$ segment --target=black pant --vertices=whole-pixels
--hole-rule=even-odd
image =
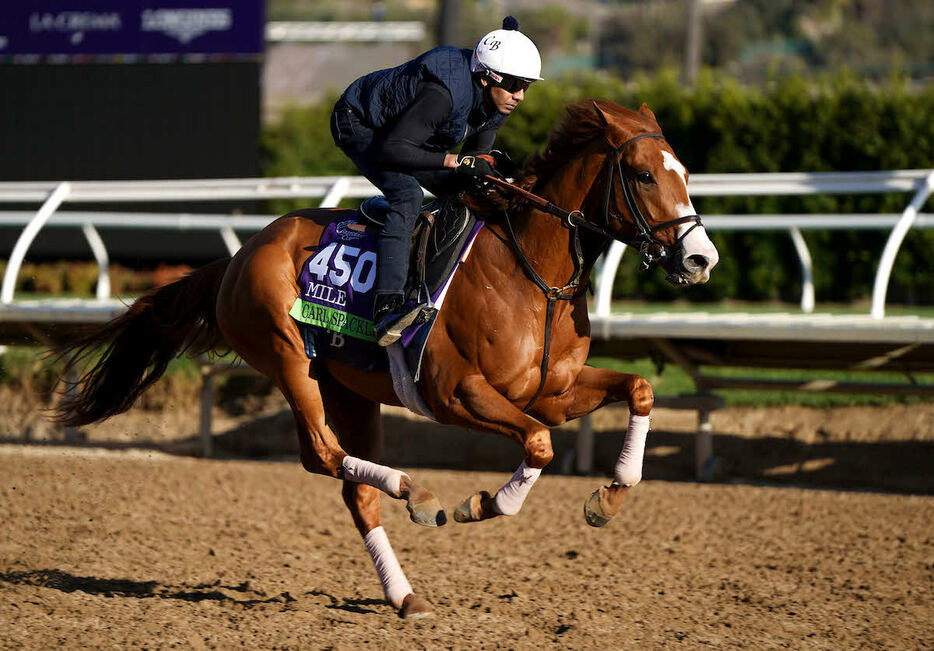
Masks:
[[[377,241],[377,274],[375,286],[375,294],[400,294],[404,292],[408,271],[409,255],[413,231],[424,200],[423,186],[439,197],[454,190],[454,179],[450,170],[414,170],[407,172],[385,170],[377,163],[381,141],[379,134],[362,123],[354,111],[345,102],[339,101],[331,114],[331,131],[335,144],[352,160],[359,170],[388,200],[390,209]]]

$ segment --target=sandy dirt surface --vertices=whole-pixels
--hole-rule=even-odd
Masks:
[[[934,496],[739,484],[707,484],[646,480],[633,491],[622,513],[603,530],[587,527],[581,513],[582,502],[599,483],[598,478],[543,475],[518,516],[469,525],[453,523],[433,531],[409,523],[402,503],[383,498],[384,522],[413,587],[436,606],[432,619],[401,621],[383,600],[378,581],[342,502],[337,481],[305,473],[297,463],[183,458],[149,450],[109,450],[0,445],[0,516],[5,525],[0,547],[0,636],[6,647],[293,648],[317,649],[402,648],[658,648],[662,647],[923,648],[934,645]],[[506,479],[505,474],[412,469],[412,473],[451,507],[478,488],[494,489]]]
[[[719,481],[758,481],[788,485],[864,489],[934,494],[934,402],[887,406],[820,409],[790,406],[756,409],[736,408],[714,411],[711,417]],[[398,466],[513,472],[522,457],[517,444],[502,437],[434,424],[401,408],[384,408],[384,462]],[[229,458],[293,460],[298,456],[293,419],[283,398],[259,377],[240,377],[219,392],[213,414],[214,456]],[[184,455],[200,456],[198,390],[190,382],[162,380],[131,411],[74,433],[73,442],[113,449],[146,448]],[[697,414],[692,411],[654,409],[646,454],[645,477],[658,479],[687,480],[694,478]],[[64,432],[51,425],[35,392],[15,391],[0,385],[0,443],[27,442],[45,444],[63,443]],[[626,408],[608,407],[595,412],[594,474],[610,475],[629,419]],[[576,422],[552,431],[555,458],[548,470],[569,475],[575,470]]]
[[[409,522],[403,504],[384,497],[384,523],[411,584],[436,607],[434,618],[415,622],[401,620],[383,600],[379,582],[341,500],[338,481],[306,474],[295,459],[294,428],[280,398],[257,391],[229,399],[221,393],[215,413],[215,452],[221,459],[198,459],[196,395],[182,384],[148,397],[128,413],[76,433],[67,446],[26,394],[0,394],[0,519],[0,647],[64,647],[386,649],[751,647],[756,648],[931,648],[934,637],[934,403],[824,410],[793,408],[719,410],[713,417],[715,451],[722,463],[717,484],[693,483],[694,413],[655,410],[642,483],[632,493],[622,513],[603,530],[591,529],[582,518],[582,503],[610,471],[625,430],[626,410],[608,408],[597,413],[594,477],[560,475],[574,466],[574,426],[553,432],[556,456],[517,517],[427,530]],[[395,409],[386,410],[386,461],[405,468],[452,509],[473,491],[500,487],[520,460],[519,447],[503,438],[436,426]]]

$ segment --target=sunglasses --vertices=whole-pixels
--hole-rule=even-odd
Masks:
[[[489,75],[493,80],[495,85],[501,88],[510,94],[514,94],[521,91],[527,91],[533,81],[517,77],[509,75],[502,75],[500,79],[496,79],[501,75],[492,76],[494,75]]]

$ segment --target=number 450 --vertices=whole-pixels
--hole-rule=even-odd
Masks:
[[[371,289],[375,281],[375,270],[376,254],[372,251],[365,251],[361,254],[360,248],[334,242],[315,254],[308,262],[308,269],[311,275],[322,283],[326,276],[335,287],[343,287],[349,281],[354,292],[364,293]]]

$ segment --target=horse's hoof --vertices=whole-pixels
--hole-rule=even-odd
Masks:
[[[426,600],[412,593],[405,597],[401,608],[398,613],[401,618],[408,619],[421,619],[432,616],[433,612],[431,606]]]
[[[481,491],[473,495],[459,505],[454,514],[455,521],[463,523],[480,521],[496,515],[491,510],[493,499],[487,491]]]
[[[409,513],[411,521],[417,524],[428,527],[440,527],[447,523],[447,517],[439,500],[433,496],[420,502],[408,501],[406,507]]]
[[[615,482],[608,486],[597,489],[584,504],[584,515],[588,524],[594,527],[603,527],[619,512],[625,497],[631,486],[620,485]]]
[[[406,500],[406,507],[410,515],[410,519],[417,524],[428,527],[438,527],[446,524],[447,518],[440,501],[431,493],[412,482],[408,476],[404,476],[403,493]]]
[[[584,504],[584,516],[588,524],[593,527],[604,527],[610,520],[613,515],[606,513],[601,502],[601,489],[597,489]]]

